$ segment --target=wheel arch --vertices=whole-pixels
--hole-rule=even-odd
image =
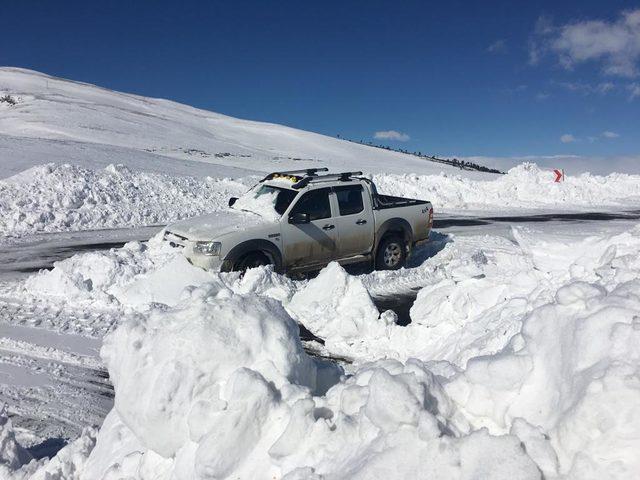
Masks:
[[[268,240],[260,239],[253,239],[241,243],[232,248],[227,254],[224,259],[221,270],[225,272],[231,271],[240,259],[251,252],[261,252],[267,255],[274,265],[275,272],[282,272],[283,268],[282,254],[278,246]]]
[[[396,234],[403,238],[407,246],[410,247],[412,243],[413,233],[411,226],[408,221],[402,218],[397,217],[386,220],[379,228],[377,232],[374,252],[376,252],[383,238],[389,235]]]

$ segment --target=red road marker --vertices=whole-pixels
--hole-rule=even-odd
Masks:
[[[558,183],[564,180],[564,173],[563,171],[558,169],[555,169],[553,170],[556,176],[554,182]]]

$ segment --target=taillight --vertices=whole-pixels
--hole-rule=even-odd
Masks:
[[[431,208],[429,209],[428,218],[428,227],[431,228],[433,223],[433,208]]]

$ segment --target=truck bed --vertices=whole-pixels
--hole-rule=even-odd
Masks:
[[[412,199],[387,195],[375,194],[373,197],[374,209],[383,209],[403,207],[414,205],[427,204],[428,202],[424,200]]]

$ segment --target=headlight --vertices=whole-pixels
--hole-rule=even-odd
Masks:
[[[215,256],[220,254],[221,246],[221,242],[196,242],[194,247],[194,251],[206,255],[211,256]]]

